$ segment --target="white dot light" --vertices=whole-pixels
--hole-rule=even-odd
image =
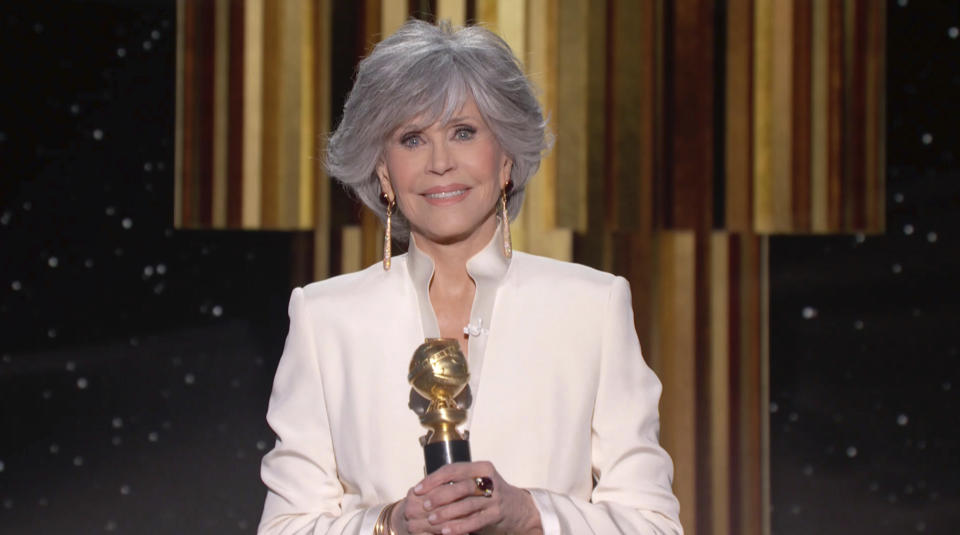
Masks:
[[[122,47],[119,47],[116,51],[117,56],[121,58],[125,57],[126,55],[126,49]]]
[[[58,257],[52,256],[50,257],[49,257],[47,262],[49,267],[54,268],[58,267],[59,263]]]
[[[907,415],[903,413],[902,413],[897,416],[897,417],[896,421],[898,425],[902,427],[907,425],[909,423],[909,419]]]
[[[82,390],[87,388],[89,384],[88,380],[83,377],[79,377],[76,382],[78,389]]]
[[[103,139],[104,134],[102,130],[100,129],[95,129],[92,134],[94,139],[98,141]]]
[[[187,373],[184,378],[184,380],[185,384],[190,385],[196,384],[195,383],[195,379],[196,381],[195,375],[192,373]]]
[[[897,263],[892,265],[891,269],[894,274],[899,274],[901,273],[903,269],[901,264]]]
[[[858,452],[857,448],[853,446],[850,446],[846,448],[846,453],[847,457],[852,458],[856,457],[858,453]]]
[[[215,305],[212,309],[212,315],[215,317],[220,317],[223,313],[223,308],[219,305]]]
[[[932,134],[928,133],[924,133],[921,138],[922,142],[924,145],[928,145],[932,144],[933,140],[933,138]]]
[[[948,28],[948,36],[952,39],[957,39],[960,34],[960,29],[957,29],[959,28],[955,26]]]
[[[913,225],[911,224],[908,224],[904,225],[903,230],[904,234],[909,236],[910,235],[914,234],[915,229]]]
[[[813,307],[807,306],[802,309],[802,317],[805,319],[813,319],[818,315],[818,311]]]
[[[928,242],[933,243],[937,241],[938,240],[938,236],[936,232],[931,231],[927,234],[926,238]]]
[[[17,291],[21,290],[22,286],[21,282],[19,280],[15,280],[11,282],[11,288],[13,291]]]
[[[122,220],[121,224],[124,229],[128,229],[132,228],[133,224],[133,222],[131,218],[127,217]]]

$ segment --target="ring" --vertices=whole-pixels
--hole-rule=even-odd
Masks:
[[[487,477],[477,477],[473,479],[476,487],[475,496],[492,497],[494,489],[494,484],[491,478]]]

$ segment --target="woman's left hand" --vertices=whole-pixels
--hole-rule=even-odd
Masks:
[[[415,494],[423,498],[423,505],[434,533],[446,535],[462,535],[481,531],[485,535],[514,534],[542,534],[539,513],[530,494],[526,490],[512,486],[503,479],[490,462],[455,463],[444,466],[426,477],[413,489]],[[489,497],[483,496],[478,490],[476,479],[485,477],[492,481],[493,491]]]

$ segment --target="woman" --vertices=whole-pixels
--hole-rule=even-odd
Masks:
[[[271,395],[268,420],[279,439],[262,463],[262,477],[269,489],[259,533],[364,534],[679,533],[678,504],[671,491],[672,463],[658,443],[660,383],[642,359],[633,323],[629,287],[624,279],[577,265],[510,251],[508,221],[518,213],[528,179],[535,173],[546,145],[543,115],[516,58],[501,39],[478,26],[454,30],[411,20],[362,61],[341,122],[329,143],[327,169],[386,221],[384,264],[293,290],[289,310],[291,325]],[[423,452],[416,438],[422,434],[406,375],[412,353],[428,337],[456,338],[471,367],[468,431],[474,462],[450,464],[423,478]],[[390,258],[390,238],[410,241],[408,254]]]

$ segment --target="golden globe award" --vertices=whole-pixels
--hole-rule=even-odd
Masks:
[[[467,411],[459,406],[455,399],[468,384],[469,376],[467,362],[456,340],[447,338],[428,338],[415,351],[409,367],[408,381],[416,392],[429,401],[429,405],[420,418],[420,422],[428,431],[423,440],[426,472],[431,473],[446,464],[471,461],[469,442],[456,428],[466,420]]]

